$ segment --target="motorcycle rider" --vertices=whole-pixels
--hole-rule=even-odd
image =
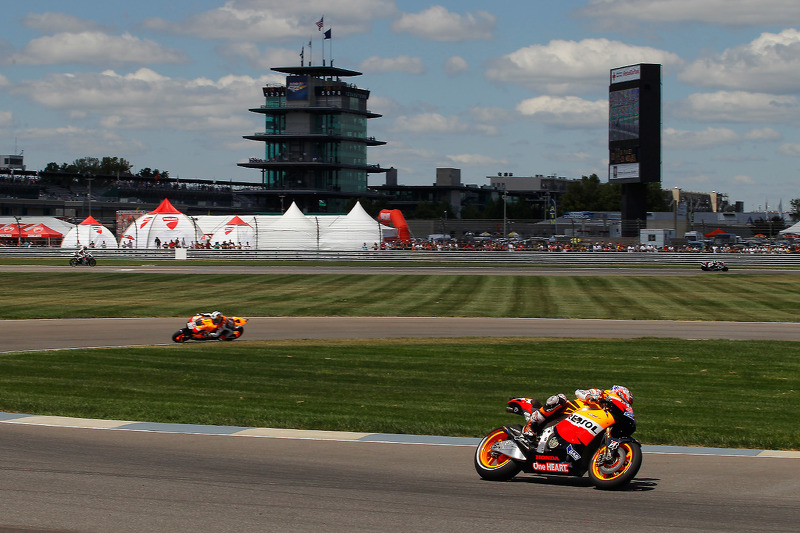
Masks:
[[[212,322],[215,327],[214,329],[206,332],[208,337],[213,338],[218,338],[225,330],[225,326],[228,320],[227,318],[218,311],[216,311],[209,313],[200,313],[201,316],[211,318]]]
[[[579,389],[575,391],[575,395],[578,399],[588,402],[598,402],[606,399],[633,423],[633,396],[628,388],[618,385],[614,385],[609,389],[605,390],[594,388],[585,390]],[[559,393],[549,397],[543,406],[533,412],[523,430],[523,434],[530,438],[538,434],[548,421],[556,416],[566,407],[568,400],[564,394]]]

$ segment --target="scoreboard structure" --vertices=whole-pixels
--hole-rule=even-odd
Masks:
[[[659,182],[661,178],[661,64],[638,64],[610,70],[609,101],[609,181],[615,183],[646,183]]]
[[[640,224],[647,218],[647,184],[661,182],[661,64],[637,64],[610,70],[609,92],[609,183],[621,184],[622,200],[621,218],[623,222],[622,237],[637,237]]]

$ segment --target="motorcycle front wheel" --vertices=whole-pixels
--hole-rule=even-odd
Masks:
[[[88,266],[92,267],[96,266],[96,259],[92,258],[89,258],[87,261]]]
[[[177,343],[181,343],[185,342],[189,338],[185,331],[181,330],[175,332],[172,336],[172,340]]]
[[[484,437],[477,448],[474,459],[474,465],[477,472],[483,479],[494,481],[506,481],[511,479],[520,472],[521,466],[509,457],[492,451],[491,448],[495,443],[509,439],[508,435],[503,428],[497,428]]]
[[[642,461],[642,454],[640,445],[636,442],[622,442],[611,458],[606,458],[606,446],[601,446],[592,457],[588,474],[591,481],[597,488],[607,490],[617,489],[631,482],[640,469]]]

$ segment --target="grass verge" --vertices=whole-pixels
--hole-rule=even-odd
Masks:
[[[741,274],[734,276],[583,276],[578,273],[567,276],[396,275],[385,274],[251,275],[106,272],[75,269],[57,273],[0,273],[0,319],[23,318],[190,316],[199,310],[217,309],[239,316],[455,316],[760,321],[796,322],[800,303],[800,277],[781,274]]]
[[[8,353],[0,355],[0,407],[3,411],[97,418],[205,424],[464,436],[479,437],[493,427],[522,420],[503,411],[509,396],[526,395],[542,398],[559,391],[571,395],[575,388],[624,384],[633,390],[639,428],[636,437],[648,444],[691,445],[765,449],[800,449],[800,432],[794,412],[800,386],[800,343],[784,342],[644,340],[457,339],[253,342],[178,345],[165,347],[129,348]]]

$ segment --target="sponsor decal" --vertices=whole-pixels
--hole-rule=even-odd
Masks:
[[[573,425],[583,429],[590,432],[595,435],[597,435],[604,429],[595,422],[577,413],[573,413],[566,419]]]
[[[549,446],[552,450],[553,449],[559,446],[559,442],[557,438],[558,437],[552,437],[548,443],[548,448]]]
[[[627,410],[622,414],[627,417],[633,420],[635,420],[635,416],[633,411],[631,410]]]
[[[170,230],[174,230],[178,224],[179,220],[178,217],[172,217],[164,216],[163,219],[166,225]]]
[[[151,217],[145,217],[142,221],[140,227],[140,229],[142,229],[153,219],[152,215]]]
[[[536,460],[552,461],[556,461],[560,460],[560,458],[556,456],[548,455],[536,455]]]
[[[581,455],[575,450],[571,444],[567,447],[567,452],[570,457],[572,457],[575,461],[579,461],[581,459]]]
[[[540,472],[563,473],[569,473],[569,463],[542,463],[532,462],[532,470]]]
[[[228,235],[234,231],[234,227],[232,226],[227,226],[226,228],[225,226],[224,233],[226,235]]]
[[[94,233],[101,234],[102,232],[102,227],[98,226],[91,226],[91,228],[96,232]]]
[[[627,81],[638,80],[641,76],[641,65],[631,65],[633,66],[624,67],[611,70],[610,81],[612,84]]]

